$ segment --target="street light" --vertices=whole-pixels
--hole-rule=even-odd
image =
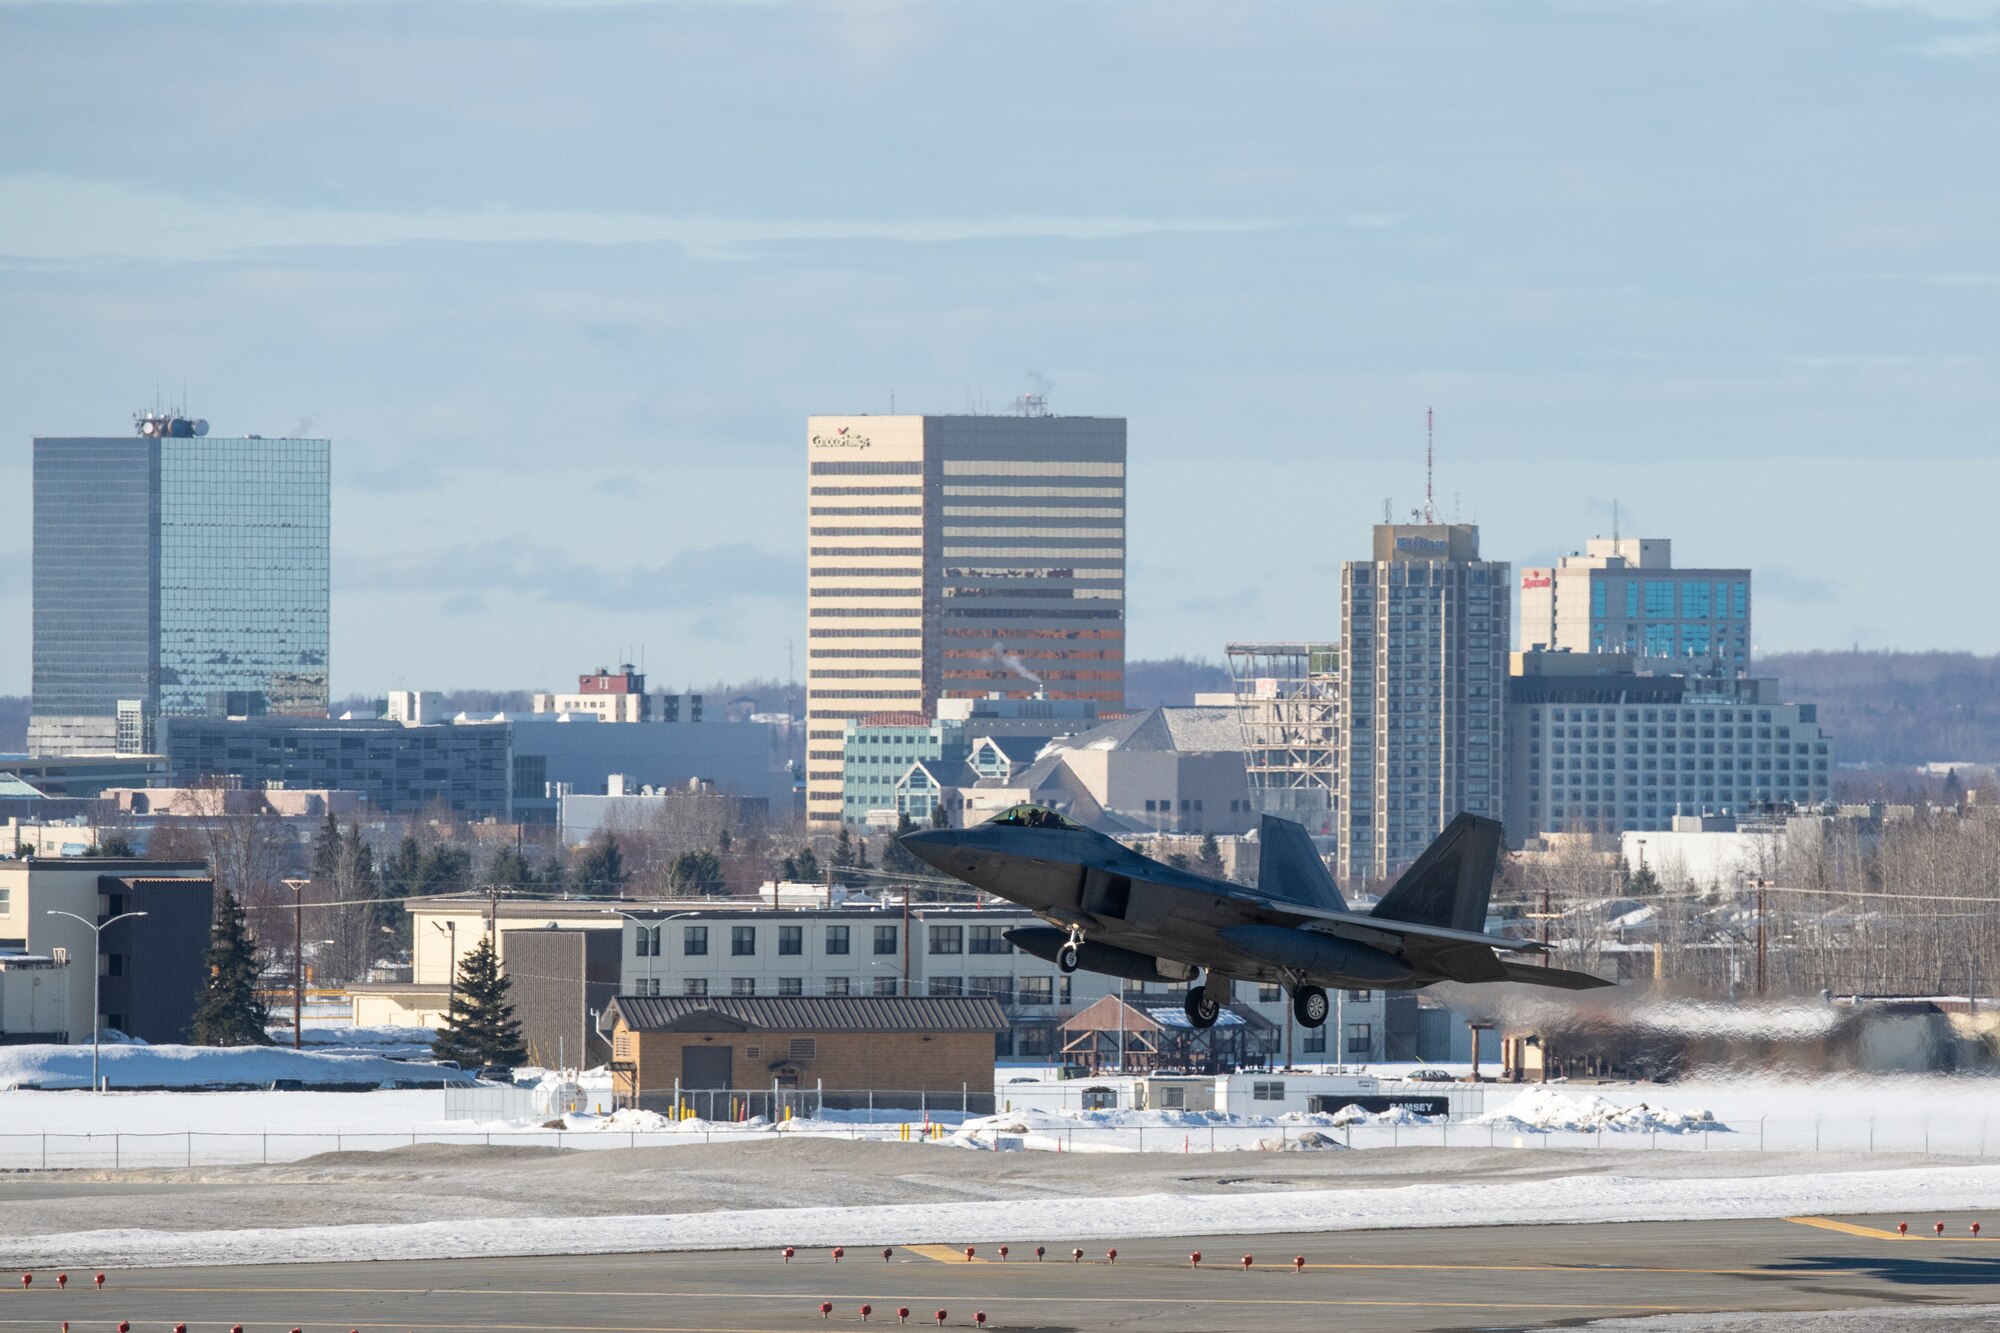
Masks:
[[[641,938],[647,942],[650,950],[643,955],[648,959],[645,976],[647,992],[657,994],[655,987],[654,959],[659,956],[660,942],[651,940],[646,936],[646,932],[659,929],[660,923],[697,914],[692,912],[678,912],[646,918],[616,909],[599,909],[605,914],[615,915],[632,922],[641,933]]]
[[[303,930],[302,925],[302,890],[312,880],[301,878],[287,878],[280,881],[293,891],[295,896],[294,999],[294,1049],[302,1049],[303,968],[302,963]]]
[[[48,908],[48,914],[65,916],[78,921],[93,932],[93,992],[92,1015],[93,1038],[92,1045],[92,1082],[94,1091],[101,1090],[99,1074],[99,1049],[101,1032],[100,1009],[101,979],[101,933],[104,928],[123,920],[148,915],[143,911],[126,912],[101,923],[94,923],[75,913]]]

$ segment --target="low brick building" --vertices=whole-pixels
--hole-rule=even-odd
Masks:
[[[667,997],[621,995],[612,1000],[601,1025],[612,1041],[614,1085],[619,1105],[672,1113],[677,1105],[705,1118],[811,1112],[818,1104],[833,1109],[875,1107],[963,1109],[990,1113],[993,1103],[996,1035],[1008,1025],[1002,1006],[990,998],[874,996],[858,997]]]

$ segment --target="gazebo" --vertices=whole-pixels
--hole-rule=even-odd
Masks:
[[[1280,1029],[1252,1008],[1234,1003],[1223,1006],[1214,1026],[1206,1030],[1195,1028],[1178,1002],[1148,1004],[1142,996],[1137,1004],[1109,994],[1060,1024],[1062,1062],[1085,1065],[1093,1074],[1115,1069],[1142,1074],[1168,1069],[1205,1072],[1266,1064],[1277,1048]]]

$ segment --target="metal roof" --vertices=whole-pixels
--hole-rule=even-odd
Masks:
[[[923,997],[881,996],[816,997],[708,997],[620,995],[610,1002],[629,1027],[639,1031],[680,1030],[768,1030],[810,1032],[859,1031],[922,1031],[999,1032],[1008,1026],[1005,1012],[997,1001],[986,997]]]

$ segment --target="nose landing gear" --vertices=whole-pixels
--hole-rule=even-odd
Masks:
[[[1068,940],[1058,951],[1056,957],[1057,966],[1062,973],[1071,974],[1077,971],[1080,965],[1080,946],[1084,942],[1081,930],[1071,925]]]

